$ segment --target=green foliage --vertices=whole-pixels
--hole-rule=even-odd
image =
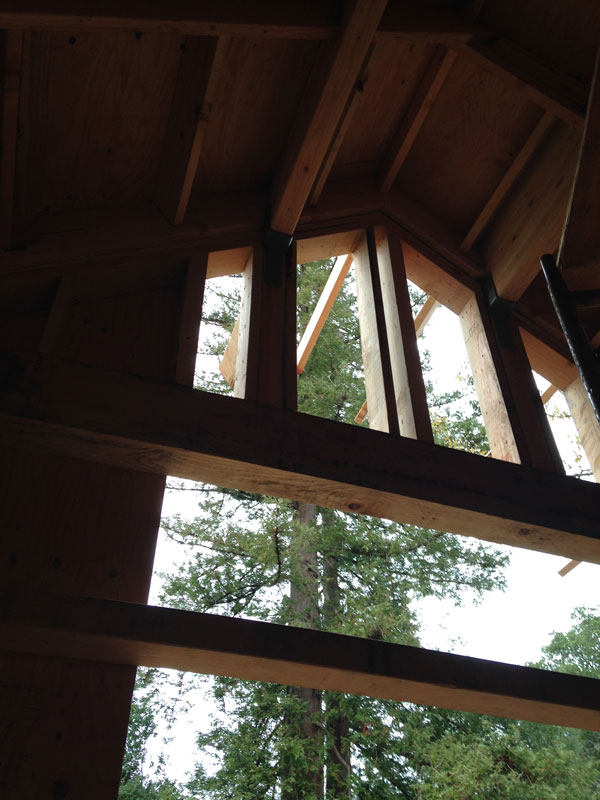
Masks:
[[[210,729],[197,737],[201,758],[183,795],[214,800],[319,800],[323,797],[380,800],[476,799],[539,800],[598,797],[597,745],[593,735],[365,698],[215,677],[208,692],[214,707]],[[199,485],[197,515],[192,521],[176,517],[163,522],[167,534],[194,550],[189,560],[163,579],[162,602],[173,607],[247,617],[408,644],[420,642],[415,607],[426,596],[450,598],[457,604],[504,585],[505,555],[481,543],[437,532],[317,507],[312,524],[300,523],[294,502]],[[299,410],[351,424],[365,397],[355,297],[346,283],[298,383]],[[179,798],[178,789],[159,777],[154,784],[142,775],[146,739],[156,733],[154,715],[160,678],[153,671],[142,679],[133,714],[120,798]],[[467,378],[455,392],[438,398],[428,384],[433,426],[438,443],[484,453],[489,449]],[[598,670],[598,626],[582,616],[572,634],[559,635],[545,651],[545,666]],[[298,298],[299,334],[307,323],[331,269],[330,261],[301,266]],[[234,302],[227,299],[222,310],[212,314],[225,331],[234,326]],[[223,349],[226,337],[214,346]]]

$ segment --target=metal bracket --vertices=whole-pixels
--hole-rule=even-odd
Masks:
[[[265,250],[264,273],[264,280],[266,284],[275,287],[281,286],[286,264],[286,257],[293,243],[294,237],[266,227],[263,233],[263,243]]]
[[[482,287],[484,299],[492,317],[494,322],[500,344],[504,348],[511,351],[515,350],[516,346],[509,321],[514,310],[516,303],[505,299],[498,295],[492,275],[489,272],[480,281]]]

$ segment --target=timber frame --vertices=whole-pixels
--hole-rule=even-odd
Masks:
[[[565,476],[531,369],[565,394],[596,478],[600,480],[600,430],[539,277],[539,256],[555,250],[570,290],[598,289],[598,83],[593,77],[600,16],[588,1],[546,11],[540,32],[528,10],[495,0],[474,3],[349,0],[335,10],[319,2],[209,3],[69,0],[56,8],[42,0],[0,1],[0,432],[4,511],[0,616],[4,726],[0,792],[5,798],[83,796],[103,800],[116,796],[136,665],[143,664],[280,682],[600,730],[600,695],[592,680],[348,637],[146,606],[166,474],[211,482],[600,563],[600,488]],[[434,445],[415,339],[438,303],[459,315],[492,450],[490,459]],[[296,382],[351,264],[356,278],[365,374],[367,429],[309,417],[296,411]],[[244,280],[242,311],[222,367],[235,395],[227,398],[192,388],[205,281],[240,272]],[[342,256],[299,348],[295,317],[297,263]],[[412,321],[406,278],[430,296],[423,313]],[[596,347],[600,340],[600,313],[592,307],[581,316],[585,333]]]

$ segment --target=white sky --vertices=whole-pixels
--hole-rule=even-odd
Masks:
[[[417,610],[421,625],[422,643],[424,647],[516,664],[539,660],[542,646],[549,643],[553,632],[568,630],[572,625],[571,614],[579,605],[598,609],[599,565],[582,564],[565,577],[558,576],[558,571],[569,559],[506,547],[511,557],[506,575],[507,587],[505,591],[487,593],[479,604],[467,603],[459,609],[449,602],[432,598],[419,601]],[[439,308],[426,328],[425,344],[431,355],[432,376],[438,392],[449,391],[457,387],[456,374],[467,359],[457,317],[445,308]],[[185,772],[191,769],[196,755],[193,731],[206,727],[209,708],[199,702],[192,715],[183,715],[170,733],[173,738],[167,752],[166,775],[180,780]],[[185,492],[172,492],[165,495],[162,515],[194,516],[195,499]],[[170,542],[161,531],[155,561],[155,569],[165,571],[181,558],[182,547]],[[572,421],[552,423],[561,454],[572,463],[575,450],[575,430]],[[159,582],[154,580],[149,602],[156,602]],[[557,393],[554,398],[566,408],[561,395]],[[586,459],[577,469],[588,466]]]

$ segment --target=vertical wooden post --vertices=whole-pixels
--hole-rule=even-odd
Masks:
[[[416,331],[413,319],[401,243],[398,239],[384,228],[377,226],[375,231],[377,258],[385,320],[385,325],[389,349],[394,388],[395,407],[399,422],[400,435],[427,441],[433,441],[433,436],[418,348]]]
[[[400,434],[398,415],[396,408],[390,355],[386,331],[386,324],[378,264],[374,228],[369,228],[362,237],[354,253],[355,275],[356,280],[360,331],[369,419],[369,427],[394,434]]]
[[[186,268],[181,299],[178,338],[178,346],[175,382],[193,387],[200,324],[201,318],[208,259],[208,251],[191,258]]]
[[[474,295],[467,303],[460,315],[461,325],[493,457],[553,471],[565,472],[553,438],[518,329],[513,319],[507,315],[502,322],[490,312],[480,295]],[[504,329],[500,334],[500,324]]]
[[[253,248],[253,253],[244,273],[244,286],[238,332],[238,343],[236,364],[235,395],[261,403],[295,410],[297,402],[296,339],[296,257],[295,246],[283,247],[277,235],[274,240],[267,236],[264,245]]]
[[[572,418],[577,428],[582,445],[590,464],[595,480],[600,483],[600,426],[581,380],[578,376],[564,391]]]

